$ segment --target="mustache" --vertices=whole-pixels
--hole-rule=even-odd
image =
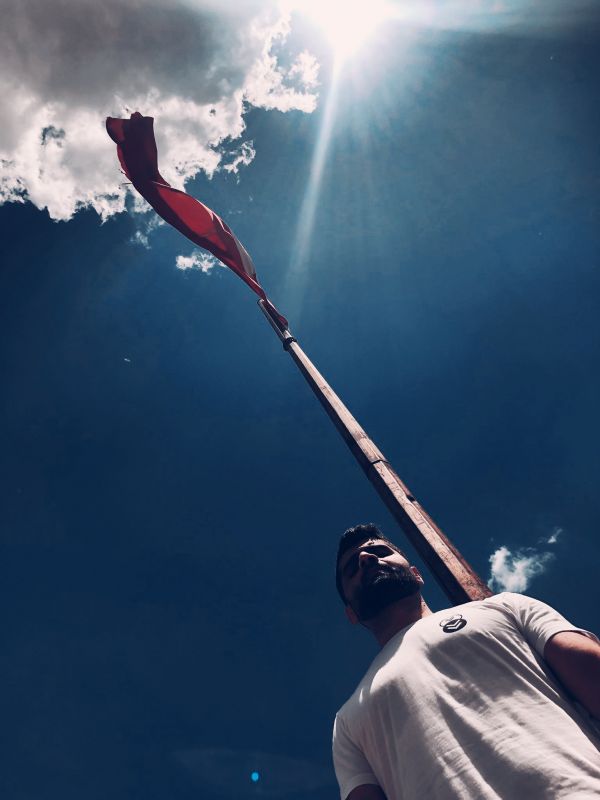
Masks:
[[[395,565],[383,564],[379,564],[369,568],[363,572],[361,579],[361,587],[364,588],[372,583],[374,578],[376,578],[379,574],[396,575],[404,574],[402,568]]]

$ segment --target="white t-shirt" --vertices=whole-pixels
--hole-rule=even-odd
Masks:
[[[388,800],[522,800],[542,800],[600,798],[600,739],[588,714],[575,708],[541,659],[547,639],[560,631],[579,630],[546,604],[518,594],[503,593],[485,600],[468,603],[427,616],[397,633],[381,650],[357,688],[335,717],[333,744],[334,765],[343,800],[360,784],[379,784]]]

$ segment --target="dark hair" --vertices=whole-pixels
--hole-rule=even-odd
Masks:
[[[339,542],[336,560],[336,588],[344,604],[347,605],[347,601],[342,586],[341,574],[339,568],[340,560],[345,553],[367,539],[376,539],[384,541],[393,549],[406,558],[402,550],[382,533],[378,526],[373,523],[366,523],[357,525],[346,530],[341,537]]]

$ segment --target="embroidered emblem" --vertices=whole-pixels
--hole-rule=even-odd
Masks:
[[[439,624],[443,631],[447,633],[455,632],[461,629],[467,625],[467,621],[461,614],[457,614],[449,618],[443,619]]]

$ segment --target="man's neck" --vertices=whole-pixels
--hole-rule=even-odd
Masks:
[[[410,597],[397,601],[386,608],[375,618],[364,624],[377,639],[381,648],[399,631],[424,617],[433,614],[419,593]]]

